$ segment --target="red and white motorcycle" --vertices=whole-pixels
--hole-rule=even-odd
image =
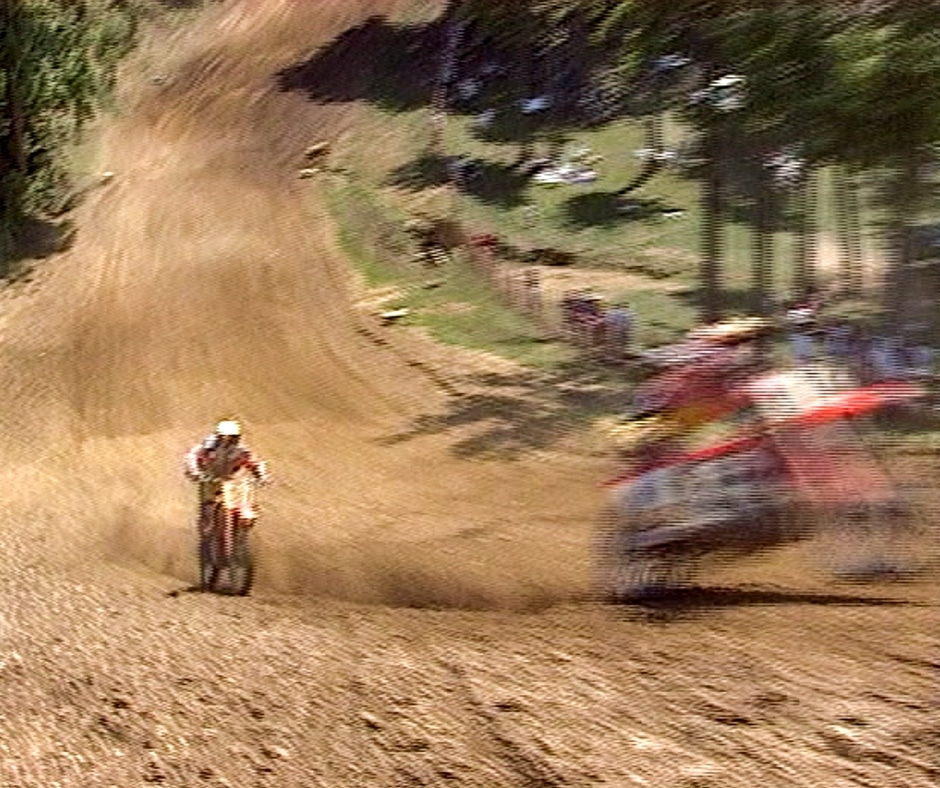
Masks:
[[[254,493],[256,481],[251,472],[241,471],[233,478],[221,480],[203,479],[215,489],[211,501],[200,511],[199,544],[200,587],[204,591],[223,593],[245,596],[250,593],[254,578],[254,566],[250,543],[251,526],[256,520]]]
[[[673,407],[620,426],[632,435],[645,428],[661,451],[648,452],[608,483],[611,499],[598,540],[595,564],[597,591],[608,600],[623,601],[685,586],[703,563],[753,555],[839,528],[860,537],[902,526],[908,518],[903,497],[872,451],[855,421],[886,406],[912,403],[924,395],[920,386],[899,380],[861,387],[834,365],[816,363],[789,370],[737,375],[732,386],[718,394],[713,376],[687,376],[704,396],[677,397]],[[679,392],[673,379],[670,396]]]

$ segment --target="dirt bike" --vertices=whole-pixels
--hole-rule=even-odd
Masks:
[[[254,568],[250,546],[250,528],[239,517],[239,512],[252,509],[255,480],[250,474],[241,474],[233,478],[224,480],[204,479],[204,483],[214,484],[217,488],[211,502],[200,512],[199,541],[200,590],[205,591],[245,596],[250,593],[254,578]]]
[[[678,452],[659,464],[623,474],[606,483],[612,494],[595,546],[595,588],[608,601],[627,601],[684,587],[702,564],[756,555],[822,534],[841,530],[850,539],[861,540],[880,533],[890,540],[891,529],[904,528],[906,510],[902,496],[863,441],[862,433],[849,422],[888,405],[916,401],[923,395],[919,387],[899,381],[862,387],[821,367],[753,376],[741,392],[754,413],[748,429],[737,427],[723,440]]]

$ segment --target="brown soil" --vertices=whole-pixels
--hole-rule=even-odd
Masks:
[[[906,586],[834,586],[813,569],[811,545],[764,564],[732,567],[689,598],[655,608],[611,609],[586,599],[589,548],[605,460],[563,447],[564,411],[532,412],[539,391],[508,367],[487,377],[486,357],[436,347],[417,336],[379,331],[353,304],[358,297],[311,182],[296,179],[297,157],[311,141],[340,136],[358,117],[355,103],[320,106],[275,88],[274,74],[372,13],[405,11],[410,0],[215,2],[186,34],[169,37],[154,68],[170,77],[162,86],[129,74],[133,109],[106,124],[102,168],[116,173],[80,210],[78,239],[72,250],[49,261],[30,289],[2,299],[0,358],[6,384],[0,414],[4,501],[0,525],[0,787],[98,786],[407,786],[929,786],[940,776],[936,574]],[[277,474],[256,537],[263,572],[253,598],[233,599],[184,592],[194,578],[191,490],[180,480],[180,455],[218,417],[234,410],[249,424],[251,443]],[[488,459],[509,445],[514,461]]]
[[[537,266],[544,296],[553,303],[560,302],[566,292],[574,290],[590,290],[606,296],[616,293],[621,298],[635,290],[673,292],[683,290],[684,286],[639,275],[599,269],[581,268],[561,268],[546,266]]]

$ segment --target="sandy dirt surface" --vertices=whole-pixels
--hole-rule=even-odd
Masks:
[[[229,2],[215,3],[186,31],[152,45],[162,85],[129,69],[127,110],[104,127],[102,169],[116,173],[78,212],[79,240],[70,251],[48,262],[30,290],[4,296],[0,313],[0,360],[6,384],[0,412],[3,496],[0,518],[0,773],[1,788],[96,786],[757,786],[931,786],[940,778],[940,659],[935,571],[906,586],[834,586],[815,566],[812,545],[786,551],[765,564],[727,568],[687,599],[656,607],[600,607],[587,596],[591,539],[607,462],[565,435],[564,392],[546,392],[515,368],[379,329],[354,307],[357,291],[311,183],[296,179],[299,154],[312,140],[338,135],[356,121],[356,104],[315,105],[297,93],[277,91],[274,75],[371,14],[406,12],[408,1]],[[194,574],[191,490],[180,479],[181,454],[221,415],[234,411],[246,420],[251,446],[270,461],[278,484],[265,492],[257,540],[262,572],[253,598],[234,599],[189,593]]]

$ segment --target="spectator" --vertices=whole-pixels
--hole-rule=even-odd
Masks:
[[[892,336],[878,336],[873,339],[868,349],[869,353],[869,365],[875,381],[896,380],[900,379],[904,376],[903,345],[899,338]]]
[[[910,347],[908,352],[909,362],[909,374],[917,379],[928,380],[933,377],[935,362],[935,350],[921,343]]]
[[[600,296],[593,294],[588,291],[574,291],[566,294],[561,302],[565,331],[577,344],[590,346],[598,344],[604,326],[604,322]]]
[[[561,300],[562,322],[563,330],[566,336],[569,340],[573,340],[576,336],[578,320],[580,311],[582,294],[577,291],[567,291],[563,296]]]
[[[792,302],[787,310],[785,318],[788,330],[791,352],[797,364],[803,364],[812,361],[816,354],[816,350],[814,334],[817,329],[817,313],[818,301],[809,296],[806,300]]]
[[[630,341],[633,327],[634,315],[627,303],[617,303],[607,310],[604,315],[604,327],[605,355],[611,362],[619,362],[623,360]]]
[[[808,333],[800,331],[792,332],[789,338],[791,352],[795,361],[799,365],[810,363],[815,357],[816,349],[812,335]]]
[[[604,342],[605,318],[605,309],[603,297],[589,292],[584,297],[580,319],[580,330],[582,338],[582,344],[593,350],[602,350]]]
[[[852,326],[847,321],[839,321],[836,325],[831,328],[831,334],[830,339],[831,349],[830,351],[834,357],[846,364],[850,363],[851,359]]]
[[[523,274],[524,302],[526,310],[531,314],[540,316],[542,311],[541,278],[539,268],[533,267],[525,270]]]
[[[861,326],[854,326],[850,332],[847,351],[850,363],[850,367],[859,380],[865,383],[870,382],[873,375],[869,365],[871,341]]]

